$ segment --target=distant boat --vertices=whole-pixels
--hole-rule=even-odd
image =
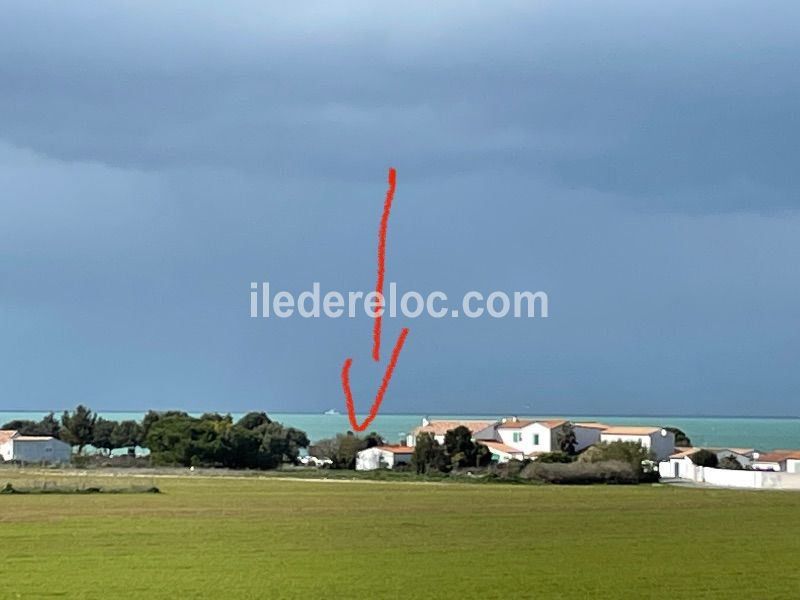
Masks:
[[[322,414],[327,415],[336,415],[340,414],[337,410],[333,409],[329,409]]]

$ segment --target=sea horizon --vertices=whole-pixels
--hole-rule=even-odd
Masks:
[[[678,428],[685,432],[694,446],[721,447],[743,447],[764,450],[800,447],[800,417],[782,416],[749,416],[745,415],[727,416],[631,414],[615,414],[524,413],[512,414],[484,413],[406,413],[381,412],[366,431],[379,433],[388,443],[400,443],[411,430],[420,424],[423,418],[460,420],[475,419],[493,420],[511,416],[526,418],[563,418],[569,420],[599,420],[611,425],[648,425]],[[352,430],[348,416],[342,412],[327,414],[320,412],[266,412],[275,421],[305,431],[312,443]],[[61,414],[64,410],[11,411],[0,411],[0,425],[16,420],[38,420],[50,412]],[[98,410],[98,416],[115,420],[140,420],[148,410],[119,411]],[[230,415],[235,420],[250,411],[208,411],[188,410],[187,414],[199,416],[205,412],[217,412]],[[367,415],[358,414],[360,420]],[[183,410],[175,408],[162,410]]]

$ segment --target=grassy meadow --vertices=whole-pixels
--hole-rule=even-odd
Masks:
[[[670,598],[794,598],[800,589],[800,494],[645,486],[576,487],[293,480],[188,476],[143,479],[160,487],[162,494],[0,495],[0,598],[270,598]],[[0,483],[37,485],[63,476],[3,471]],[[113,485],[126,484],[123,475]]]

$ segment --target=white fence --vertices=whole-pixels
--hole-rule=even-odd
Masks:
[[[687,466],[681,465],[681,478],[693,481],[706,483],[719,486],[736,488],[761,489],[800,490],[800,473],[793,473],[751,470],[733,470],[696,466],[692,464]],[[667,460],[659,465],[662,476],[671,476],[671,464]]]

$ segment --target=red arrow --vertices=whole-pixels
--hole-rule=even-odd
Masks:
[[[407,336],[409,332],[409,328],[403,328],[399,336],[392,352],[391,358],[367,418],[360,425],[357,420],[349,380],[349,373],[353,362],[352,358],[347,358],[344,363],[341,376],[350,423],[355,431],[364,431],[376,417],[379,410]],[[388,176],[389,188],[386,195],[379,231],[378,260],[376,291],[382,297],[384,285],[386,238],[389,217],[396,187],[396,172],[395,168],[390,168]],[[373,330],[373,342],[372,357],[374,361],[379,362],[382,330],[382,316],[376,316]],[[384,306],[379,300],[377,311]]]

